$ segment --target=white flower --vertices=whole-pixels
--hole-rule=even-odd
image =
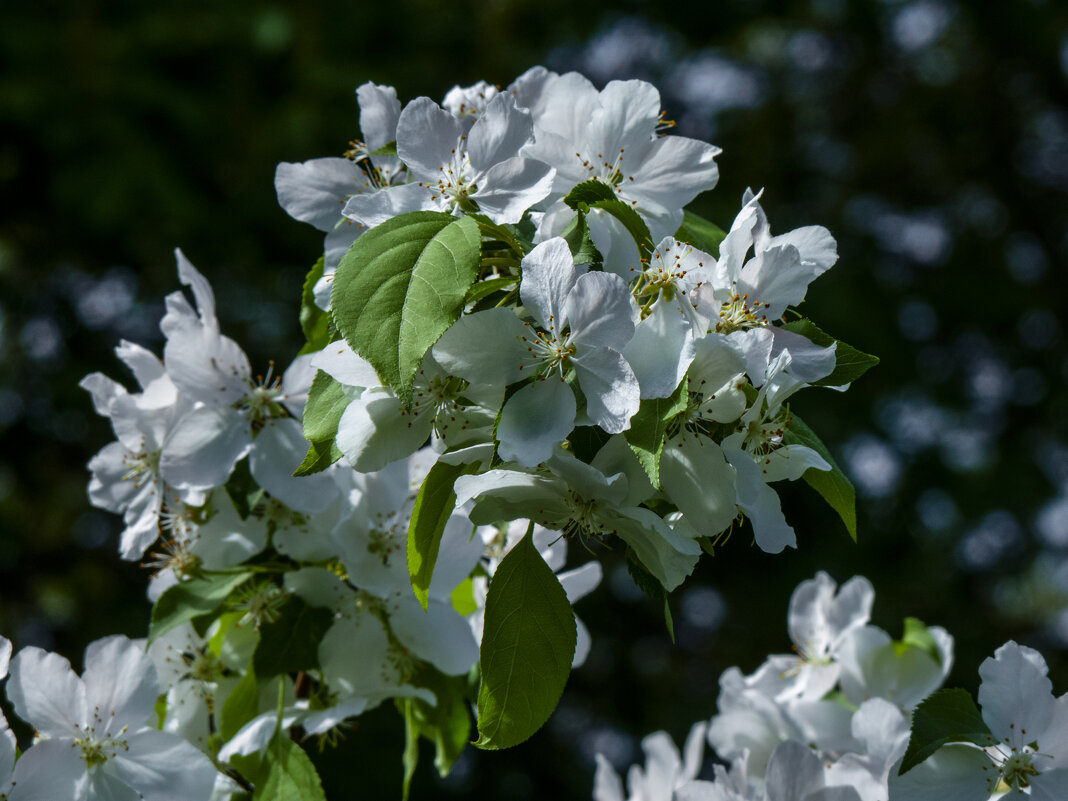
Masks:
[[[868,698],[879,697],[890,701],[906,712],[911,710],[927,696],[940,687],[953,664],[953,638],[942,628],[933,626],[926,629],[934,639],[938,652],[937,658],[922,648],[914,645],[901,649],[884,630],[866,624],[854,629],[842,642],[837,653],[842,691],[851,703],[858,705]]]
[[[625,431],[640,402],[638,381],[621,353],[634,331],[629,293],[619,276],[601,272],[586,272],[575,265],[565,240],[556,237],[535,247],[522,261],[521,301],[539,327],[523,323],[508,310],[490,310],[463,317],[446,332],[434,348],[435,357],[452,372],[476,383],[514,383],[528,377],[536,379],[506,401],[497,430],[501,457],[529,467],[548,459],[554,446],[571,432],[576,422],[575,395],[564,379],[572,369],[587,401],[586,416],[610,434]]]
[[[401,112],[397,129],[397,150],[414,181],[400,186],[387,187],[371,195],[354,195],[344,207],[344,215],[371,228],[405,211],[426,210],[455,212],[480,211],[496,223],[518,223],[525,211],[548,195],[555,171],[535,159],[519,157],[520,150],[532,137],[532,126],[529,113],[516,107],[511,95],[501,94],[489,99],[484,112],[467,132],[463,121],[428,98],[420,98],[412,102]]]
[[[545,76],[538,89],[519,101],[533,104],[536,139],[522,152],[557,168],[553,189],[555,197],[563,196],[575,185],[593,179],[612,187],[617,197],[638,212],[649,226],[654,242],[674,233],[682,221],[682,208],[701,192],[713,188],[718,180],[718,168],[714,161],[720,149],[698,140],[675,136],[658,136],[661,116],[659,92],[651,84],[637,80],[609,82],[601,92],[577,72],[558,76]]]
[[[136,794],[147,801],[206,801],[211,795],[217,774],[209,759],[192,745],[173,734],[154,729],[154,707],[159,690],[155,667],[139,642],[115,635],[88,645],[85,656],[85,669],[82,679],[75,674],[66,659],[34,647],[24,648],[12,661],[7,693],[18,715],[35,727],[39,741],[18,760],[15,772],[16,790],[11,799],[70,799],[74,801],[127,801]]]
[[[646,757],[645,770],[636,765],[630,767],[627,776],[627,795],[623,793],[622,782],[606,758],[600,752],[596,756],[597,767],[593,797],[593,801],[671,801],[675,799],[700,797],[680,794],[680,790],[694,784],[702,764],[706,723],[700,722],[692,727],[685,744],[683,758],[669,735],[663,731],[656,732],[642,739],[642,748]],[[706,786],[708,782],[697,782]]]
[[[927,801],[939,799],[984,799],[991,794],[1007,791],[1013,795],[1028,793],[1030,798],[1045,801],[1061,801],[1068,796],[1068,694],[1054,697],[1046,662],[1037,651],[1009,640],[983,662],[979,670],[982,681],[978,695],[984,721],[993,735],[994,744],[983,748],[969,744],[946,746],[903,776],[891,775],[890,786],[896,797]]]

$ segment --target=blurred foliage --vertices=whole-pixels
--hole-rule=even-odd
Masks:
[[[884,360],[847,395],[808,393],[797,404],[859,486],[860,543],[853,546],[833,514],[803,485],[784,488],[784,507],[799,533],[799,550],[768,557],[743,529],[672,598],[679,643],[670,645],[659,608],[634,590],[617,551],[603,553],[607,580],[578,610],[593,634],[594,648],[546,729],[522,747],[503,753],[467,753],[444,784],[434,777],[427,752],[412,797],[589,798],[593,753],[601,749],[619,766],[638,757],[637,737],[666,727],[680,743],[691,722],[714,712],[718,673],[731,664],[752,671],[765,654],[788,648],[784,617],[791,588],[822,567],[840,581],[862,572],[876,584],[875,623],[897,634],[905,614],[947,627],[957,640],[957,664],[949,683],[975,690],[978,663],[1009,637],[1044,650],[1058,691],[1068,691],[1068,361],[1064,345],[1068,201],[1068,7],[1048,0],[961,3],[950,0],[725,0],[684,18],[675,4],[544,0],[345,2],[94,2],[12,4],[0,31],[0,500],[0,629],[17,643],[58,648],[76,663],[86,642],[108,633],[145,634],[144,570],[116,558],[117,519],[88,507],[84,464],[112,435],[76,382],[91,370],[121,375],[111,349],[121,336],[160,349],[161,297],[177,288],[171,251],[178,245],[215,284],[224,326],[258,364],[290,358],[299,346],[296,310],[301,279],[319,252],[321,236],[276,207],[272,182],[274,164],[340,153],[357,133],[354,87],[368,80],[393,84],[405,100],[483,79],[504,84],[533,64],[582,71],[598,82],[627,76],[654,79],[680,132],[723,146],[720,187],[698,200],[698,210],[728,226],[746,186],[766,187],[764,203],[775,232],[814,222],[828,226],[839,240],[840,264],[812,287],[806,311],[827,330]],[[394,709],[385,706],[357,720],[340,745],[316,755],[331,797],[394,797],[400,785],[403,729]]]

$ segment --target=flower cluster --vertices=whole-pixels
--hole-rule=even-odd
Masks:
[[[770,554],[798,545],[774,486],[802,478],[828,500],[855,538],[854,491],[817,436],[790,407],[795,394],[809,387],[844,389],[878,361],[820,330],[797,310],[813,281],[837,262],[836,241],[819,225],[773,235],[758,193],[748,191],[726,232],[684,207],[718,182],[717,147],[672,133],[655,88],[642,81],[614,81],[599,90],[579,74],[558,75],[538,67],[502,90],[484,83],[402,105],[392,88],[368,83],[357,90],[362,137],[338,157],[277,166],[276,190],[283,209],[326,233],[322,256],[306,276],[299,309],[305,343],[288,367],[256,373],[242,348],[222,332],[211,283],[178,251],[179,290],[166,298],[163,357],[125,341],[115,351],[137,380],[135,390],[96,372],[81,382],[117,437],[91,460],[90,500],[124,519],[120,555],[152,568],[148,641],[107,638],[89,646],[82,679],[57,655],[26,647],[12,660],[7,698],[38,734],[20,759],[7,724],[0,725],[0,798],[153,799],[261,798],[288,787],[307,800],[324,797],[313,766],[296,741],[312,736],[328,744],[354,716],[392,699],[408,726],[405,792],[422,737],[434,743],[438,770],[447,773],[477,729],[476,747],[514,746],[538,730],[555,708],[570,671],[585,661],[592,639],[571,606],[600,583],[598,559],[575,560],[574,540],[594,557],[615,548],[640,588],[660,603],[737,530]],[[682,758],[662,732],[644,741],[648,765],[629,774],[629,799],[875,801],[935,798],[933,787],[981,785],[986,795],[1014,788],[1052,799],[1062,792],[1066,699],[1052,699],[1041,656],[1011,643],[983,666],[982,716],[941,685],[952,663],[952,638],[909,618],[900,641],[870,624],[873,588],[859,577],[840,588],[823,572],[796,589],[787,620],[795,654],[772,656],[750,676],[733,667],[722,675],[718,714],[694,727]],[[598,801],[623,801],[623,783],[601,758],[594,792]],[[711,782],[698,778],[706,739],[723,761]],[[0,679],[7,671],[11,644],[0,640]],[[941,730],[963,708],[967,726]]]
[[[897,641],[868,622],[873,600],[873,588],[864,577],[855,577],[840,588],[823,572],[798,586],[789,603],[788,628],[795,655],[772,655],[750,676],[732,667],[721,675],[717,715],[692,727],[682,758],[667,732],[657,732],[642,741],[647,766],[630,768],[626,796],[620,779],[603,755],[598,754],[593,801],[937,801],[948,798],[986,801],[1012,791],[1047,799],[1064,798],[1068,788],[1068,694],[1054,698],[1044,659],[1034,650],[1008,642],[980,666],[982,718],[963,690],[938,690],[951,668],[953,641],[947,631],[906,618],[904,636]],[[725,765],[715,764],[710,780],[700,779],[705,738]]]

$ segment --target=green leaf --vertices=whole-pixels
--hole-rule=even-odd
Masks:
[[[315,375],[309,390],[302,421],[304,437],[311,442],[320,442],[334,439],[336,435],[339,422],[351,399],[346,393],[344,387],[326,372],[319,370]]]
[[[576,624],[571,606],[559,581],[534,547],[531,525],[522,540],[504,557],[490,583],[485,606],[485,621],[480,653],[481,679],[477,701],[479,738],[475,746],[485,749],[507,748],[525,741],[544,724],[558,703],[570,671],[576,643]]]
[[[333,611],[324,607],[311,606],[293,594],[278,608],[278,616],[274,621],[263,624],[260,628],[260,638],[253,655],[253,669],[260,680],[280,674],[315,669],[319,667],[318,654],[319,644],[334,621]]]
[[[685,242],[717,258],[719,254],[719,247],[726,234],[719,226],[688,210],[684,210],[683,222],[674,235],[675,239]]]
[[[941,667],[943,658],[937,642],[923,622],[914,617],[906,617],[904,621],[904,632],[901,643],[907,646],[917,647],[926,653]]]
[[[654,488],[660,489],[659,464],[668,423],[687,408],[688,400],[688,380],[686,376],[670,397],[662,399],[642,399],[638,412],[632,417],[630,428],[624,432],[624,437],[646,472]]]
[[[166,590],[153,606],[149,630],[149,642],[156,639],[172,629],[195,618],[215,612],[233,591],[252,576],[251,572],[208,574],[184,580]]]
[[[512,287],[519,283],[520,276],[504,276],[489,279],[473,284],[465,296],[463,304],[465,307],[497,292]]]
[[[313,763],[301,747],[295,743],[283,732],[277,732],[268,747],[267,771],[265,780],[258,785],[252,801],[326,801],[326,797]]]
[[[252,664],[250,663],[243,678],[235,685],[222,705],[220,720],[220,732],[223,742],[227,742],[247,723],[259,713],[259,690],[257,678]]]
[[[379,376],[391,386],[404,404],[411,405],[413,378],[426,352],[462,313],[465,295],[476,279],[481,255],[479,225],[472,219],[439,212],[409,212],[393,218],[361,235],[342,258],[334,282],[331,304],[335,322],[351,347],[373,365]]]
[[[567,243],[572,254],[573,259],[576,265],[590,264],[594,269],[599,269],[603,263],[603,257],[597,249],[592,240],[585,212],[580,209],[574,218],[560,235]]]
[[[262,497],[264,490],[258,486],[250,471],[249,461],[246,456],[237,463],[225,485],[225,489],[241,519],[247,519]]]
[[[861,351],[833,337],[820,329],[810,320],[802,318],[785,324],[783,328],[806,337],[815,344],[821,347],[828,347],[837,341],[835,353],[836,360],[835,367],[831,374],[815,382],[813,386],[840,386],[853,382],[880,362],[879,358]]]
[[[469,577],[454,588],[450,594],[450,601],[453,608],[459,615],[465,617],[478,609],[478,605],[475,600],[473,589],[473,580]]]
[[[431,468],[421,486],[415,501],[409,525],[407,541],[407,562],[412,590],[425,612],[427,607],[429,590],[442,536],[447,522],[455,507],[456,497],[453,487],[455,480],[460,476],[473,471],[476,466],[464,464],[456,465],[438,461]]]
[[[330,342],[331,332],[331,323],[329,314],[318,307],[315,302],[313,290],[316,284],[323,276],[325,259],[321,256],[307,274],[302,288],[301,303],[299,318],[300,323],[306,342],[300,354],[318,352]]]
[[[339,460],[343,455],[333,439],[309,443],[308,452],[301,463],[292,475],[299,477],[321,472]]]
[[[654,600],[662,602],[665,625],[672,643],[675,641],[674,625],[669,603],[669,594],[664,588],[661,582],[642,563],[634,550],[628,545],[625,556],[625,561],[628,572],[634,582],[643,593]]]
[[[806,470],[803,476],[804,480],[819,493],[838,514],[855,543],[857,536],[854,487],[838,466],[829,451],[816,434],[798,417],[791,413],[789,424],[783,439],[785,444],[799,444],[811,448],[820,454],[831,466],[831,471],[823,471],[812,468]]]
[[[984,747],[992,745],[996,742],[969,693],[961,688],[950,688],[937,691],[920,703],[913,712],[910,739],[898,775],[903,775],[929,757],[945,744],[969,742]]]
[[[625,227],[632,237],[640,252],[651,253],[654,248],[647,225],[630,205],[617,198],[614,190],[604,182],[597,180],[589,180],[574,187],[563,199],[568,206],[576,210],[599,209],[612,215]]]
[[[436,697],[436,705],[417,698],[396,699],[396,705],[404,716],[406,725],[406,745],[404,755],[405,776],[403,794],[407,798],[411,778],[414,774],[418,760],[418,740],[421,736],[435,745],[435,766],[441,777],[446,777],[469,741],[471,722],[468,699],[468,682],[466,676],[446,676],[432,668],[424,668],[411,682],[417,686],[429,689]]]

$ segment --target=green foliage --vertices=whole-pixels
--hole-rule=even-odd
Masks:
[[[689,210],[684,210],[683,222],[675,233],[673,238],[690,244],[698,249],[718,258],[720,244],[727,234],[720,227]]]
[[[281,674],[314,669],[319,667],[318,652],[319,644],[334,621],[334,613],[330,609],[309,605],[293,594],[278,608],[278,618],[260,626],[260,639],[253,655],[252,666],[258,678],[267,678]]]
[[[429,590],[442,536],[447,522],[455,507],[456,497],[453,487],[456,478],[473,470],[473,465],[454,465],[439,461],[434,464],[424,480],[415,501],[409,526],[407,541],[407,563],[412,589],[422,608],[426,611]]]
[[[961,688],[949,688],[937,691],[920,703],[913,712],[910,739],[898,775],[903,775],[935,753],[938,749],[947,744],[969,742],[983,747],[995,744],[995,740],[969,693]]]
[[[322,350],[331,340],[331,323],[329,314],[321,309],[315,304],[313,291],[316,284],[323,276],[325,259],[321,256],[309,271],[302,286],[301,303],[299,318],[300,323],[306,342],[300,352],[301,354],[312,353]]]
[[[241,728],[259,713],[259,689],[257,677],[252,663],[250,662],[243,677],[234,687],[222,705],[219,729],[223,742],[229,741]]]
[[[669,422],[686,409],[688,401],[688,380],[685,376],[681,383],[667,399],[642,399],[638,412],[632,417],[630,428],[624,432],[624,437],[644,469],[654,488],[660,488],[659,471],[659,463]]]
[[[305,439],[309,440],[309,450],[301,464],[294,472],[295,476],[308,475],[323,470],[342,456],[334,441],[340,420],[350,401],[343,386],[324,371],[317,371],[313,379],[303,413],[303,431]]]
[[[576,265],[588,264],[594,269],[600,269],[603,263],[603,258],[593,242],[588,224],[586,212],[579,208],[575,217],[561,233],[560,235],[567,243]]]
[[[264,494],[264,490],[258,486],[250,471],[249,461],[246,456],[236,464],[225,486],[226,491],[241,519],[247,519]]]
[[[479,227],[473,219],[436,212],[408,212],[391,219],[360,236],[341,260],[335,279],[331,304],[335,323],[354,350],[366,359],[406,405],[411,403],[413,378],[426,352],[462,312],[465,295],[477,277],[481,253]]]
[[[565,592],[554,574],[533,546],[532,523],[526,534],[503,559],[491,581],[486,599],[484,632],[480,652],[481,680],[477,701],[479,738],[475,746],[485,749],[509,748],[526,740],[543,725],[557,705],[570,672],[577,636],[575,618]]]
[[[149,630],[149,641],[154,640],[181,624],[215,613],[234,590],[252,576],[251,572],[206,574],[186,579],[167,589],[153,605]]]
[[[435,746],[435,766],[440,776],[446,777],[468,743],[471,725],[471,716],[469,711],[468,682],[466,676],[454,677],[446,676],[433,669],[425,669],[412,681],[418,686],[428,688],[435,694],[436,704],[432,705],[419,698],[398,698],[395,703],[405,719],[406,739],[403,761],[405,770],[402,797],[408,798],[411,781],[418,763],[418,742],[420,737],[429,740]]]
[[[283,732],[278,731],[267,748],[267,768],[265,781],[258,784],[252,801],[326,801],[326,797],[313,763],[301,747],[295,743]]]
[[[835,367],[831,374],[813,383],[813,386],[841,386],[853,382],[880,362],[879,358],[863,352],[833,337],[820,329],[810,319],[802,318],[785,324],[783,328],[806,337],[815,344],[822,347],[828,347],[837,342],[835,353],[836,362]]]
[[[479,301],[497,292],[514,286],[519,283],[520,277],[516,276],[507,276],[492,278],[473,284],[470,288],[465,296],[463,305],[466,306]]]
[[[804,480],[819,493],[838,514],[854,542],[857,540],[855,490],[851,482],[838,466],[827,448],[815,433],[797,415],[791,414],[789,425],[783,437],[784,444],[799,444],[815,450],[831,465],[831,471],[823,471],[812,468],[808,469],[803,475]]]
[[[648,227],[632,207],[617,198],[613,189],[602,181],[596,180],[589,180],[574,187],[562,200],[572,208],[584,213],[591,209],[599,209],[612,215],[625,227],[632,237],[640,252],[651,253],[654,247]]]

